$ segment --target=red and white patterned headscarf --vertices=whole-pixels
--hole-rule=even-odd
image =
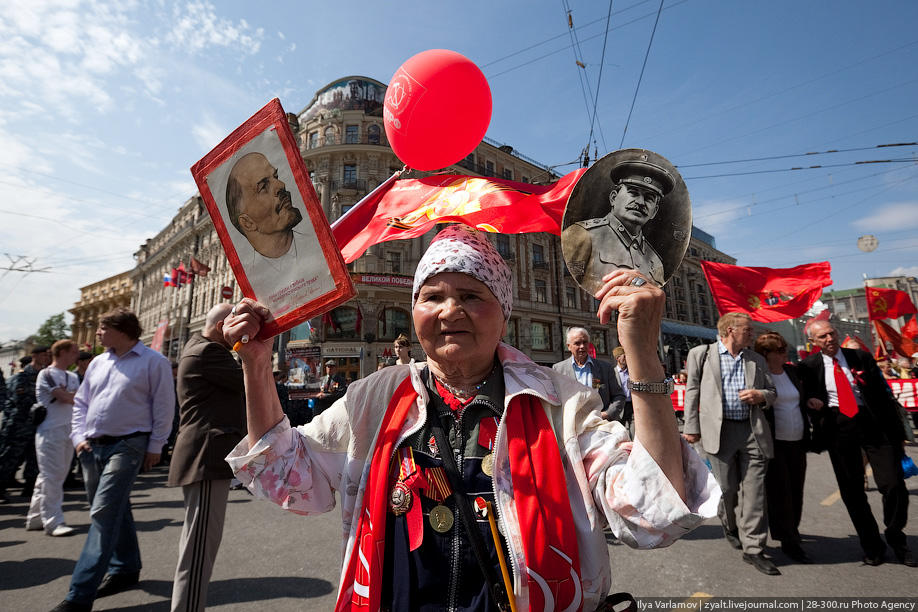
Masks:
[[[412,297],[412,309],[415,304],[421,288],[425,282],[437,274],[447,272],[465,273],[485,284],[500,303],[505,320],[509,319],[512,308],[512,285],[510,269],[487,237],[480,232],[461,224],[453,224],[437,234],[418,265],[415,276]]]

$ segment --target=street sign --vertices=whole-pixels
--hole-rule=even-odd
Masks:
[[[232,288],[227,286],[224,286],[221,290],[221,296],[225,299],[230,299],[233,297],[233,293],[234,293]]]

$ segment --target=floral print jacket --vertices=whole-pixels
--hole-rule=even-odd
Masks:
[[[612,587],[611,567],[604,528],[607,523],[616,537],[629,546],[644,549],[666,546],[715,515],[721,492],[709,470],[692,448],[683,442],[682,453],[687,503],[683,501],[638,439],[631,443],[624,427],[600,418],[601,401],[594,391],[550,369],[538,365],[509,345],[499,344],[497,355],[504,372],[506,406],[515,394],[529,393],[539,400],[551,422],[559,444],[578,541],[584,610],[594,610]],[[363,510],[368,470],[382,417],[397,387],[409,376],[419,396],[401,428],[400,441],[421,427],[426,419],[427,391],[414,364],[386,368],[349,386],[346,395],[308,424],[292,430],[286,417],[250,449],[246,438],[226,458],[236,475],[256,497],[269,500],[293,512],[305,515],[327,512],[336,506],[335,491],[340,495],[344,566],[355,549],[356,518]],[[502,457],[507,454],[508,441],[501,421],[496,438],[494,483],[500,523],[509,545],[518,609],[527,610],[529,601],[525,559],[515,507],[511,476]],[[351,585],[341,584],[339,590],[349,590]]]

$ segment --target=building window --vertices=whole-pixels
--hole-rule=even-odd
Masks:
[[[334,127],[327,127],[324,132],[325,144],[328,145],[332,145],[336,144],[336,136]]]
[[[403,333],[410,338],[410,319],[408,313],[403,310],[395,308],[386,308],[379,318],[377,334],[378,339],[383,340],[393,340]]]
[[[345,128],[345,143],[350,144],[355,144],[359,143],[359,125],[347,125]]]
[[[309,133],[308,138],[308,145],[307,145],[309,149],[313,149],[318,147],[318,141],[319,135],[318,131],[314,131]]]
[[[503,173],[503,178],[509,180],[513,180],[513,173],[512,169],[506,168],[504,168]]]
[[[507,332],[503,340],[508,344],[517,348],[519,348],[518,339],[518,319],[512,318],[508,321],[507,328]]]
[[[367,127],[368,139],[369,144],[373,144],[376,145],[380,144],[380,126],[373,124]]]
[[[529,177],[528,177],[524,175],[522,177],[522,182],[524,183],[528,183],[530,182]]]
[[[348,307],[339,307],[323,316],[325,339],[357,339],[359,336],[359,330],[357,324],[358,313],[357,309]]]
[[[495,176],[494,163],[490,161],[486,161],[486,175],[491,177]]]
[[[532,349],[540,351],[551,351],[551,333],[550,324],[541,322],[532,322],[531,327]]]
[[[512,253],[510,247],[510,242],[509,237],[505,234],[496,234],[496,245],[498,253],[505,259],[512,259]]]
[[[353,164],[345,164],[344,167],[344,181],[345,187],[353,187],[357,182],[357,166]]]
[[[607,348],[606,331],[600,329],[598,330],[593,330],[590,335],[591,337],[591,341],[595,348],[598,356],[607,354]]]
[[[533,264],[540,264],[544,263],[544,247],[539,244],[533,244]]]
[[[394,274],[401,274],[401,252],[387,252],[387,272]]]
[[[546,281],[537,279],[534,282],[534,301],[542,303],[547,303],[547,292]]]
[[[576,309],[576,295],[577,291],[574,287],[566,286],[565,291],[565,304],[567,308]]]

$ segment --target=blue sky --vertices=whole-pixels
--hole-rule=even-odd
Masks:
[[[736,257],[740,265],[782,267],[827,260],[832,263],[835,290],[856,287],[866,275],[918,274],[918,146],[876,147],[918,141],[918,4],[912,1],[800,1],[665,0],[657,22],[658,0],[614,1],[607,35],[608,4],[593,0],[469,2],[211,2],[46,0],[0,2],[0,267],[28,267],[45,272],[0,271],[0,341],[27,337],[49,316],[73,307],[80,287],[133,267],[136,248],[163,228],[195,189],[189,167],[271,98],[279,97],[288,111],[301,111],[319,88],[341,77],[361,74],[387,83],[402,61],[427,48],[447,48],[465,54],[482,68],[491,85],[494,109],[488,136],[542,162],[568,172],[588,142],[602,154],[624,147],[644,147],[664,155],[680,168],[692,198],[696,225],[716,237],[718,248]],[[855,248],[858,236],[875,234],[880,246],[870,254]],[[598,97],[593,142],[589,138],[596,90]],[[908,163],[855,163],[902,158]]]

